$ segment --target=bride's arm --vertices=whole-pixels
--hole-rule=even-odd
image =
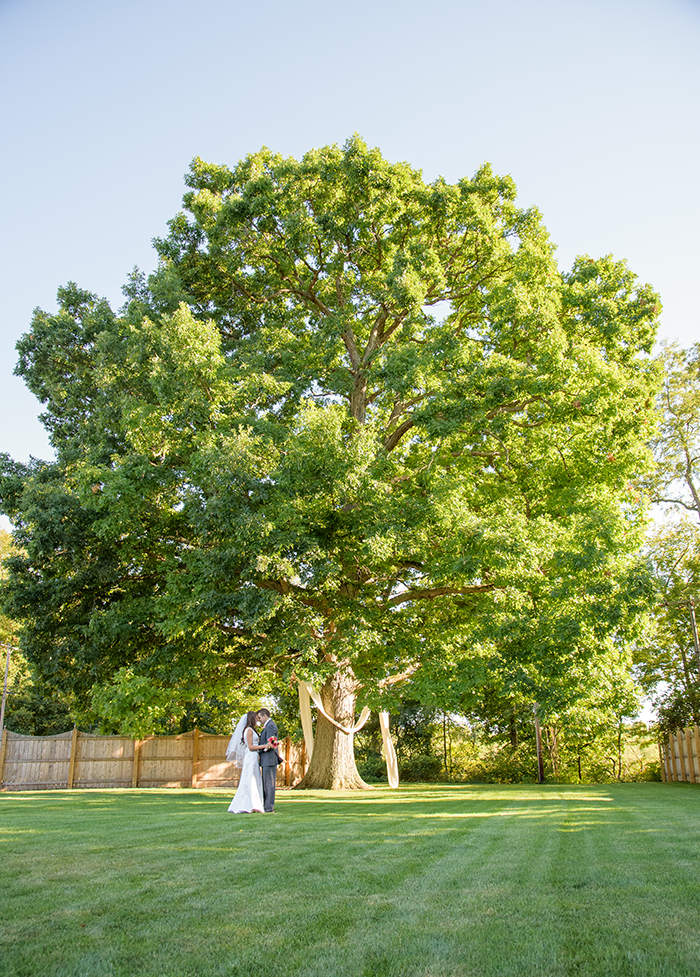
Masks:
[[[253,731],[251,727],[248,727],[245,731],[245,738],[246,744],[249,750],[254,751],[263,751],[267,749],[267,744],[261,745],[253,745]]]

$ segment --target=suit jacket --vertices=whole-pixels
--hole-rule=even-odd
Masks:
[[[261,767],[273,766],[275,767],[281,762],[277,750],[273,748],[267,751],[258,751],[259,763]],[[271,737],[278,737],[278,728],[274,720],[270,719],[266,723],[259,736],[259,745],[263,745],[268,742]]]

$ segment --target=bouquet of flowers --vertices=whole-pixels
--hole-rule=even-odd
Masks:
[[[270,736],[267,742],[270,746],[275,752],[276,756],[276,761],[279,766],[283,761],[279,754],[278,749],[279,742],[277,737],[273,735],[274,736]]]

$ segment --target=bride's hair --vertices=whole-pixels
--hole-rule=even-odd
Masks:
[[[243,729],[241,739],[242,743],[244,741],[245,735],[247,728],[253,728],[254,730],[257,720],[257,713],[254,711],[249,711],[246,716],[246,723]]]

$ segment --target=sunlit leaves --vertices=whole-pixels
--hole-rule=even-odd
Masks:
[[[393,164],[355,137],[344,145],[311,150],[298,162],[263,149],[230,168],[194,160],[181,213],[157,245],[161,266],[149,279],[133,274],[120,317],[86,293],[66,291],[58,315],[37,314],[33,332],[23,340],[21,370],[45,402],[58,453],[61,490],[87,521],[77,552],[112,547],[111,588],[88,588],[60,562],[61,585],[83,600],[80,639],[96,654],[162,680],[170,661],[178,682],[266,666],[321,679],[343,662],[375,700],[378,680],[412,667],[422,695],[460,696],[496,670],[515,694],[560,703],[579,694],[574,680],[613,639],[622,642],[634,616],[628,557],[639,538],[639,510],[626,488],[648,461],[645,443],[656,374],[648,355],[657,308],[654,296],[619,261],[581,259],[562,277],[538,212],[516,207],[514,183],[485,167],[453,186],[441,178],[429,184],[407,163]],[[23,571],[49,577],[56,565],[45,551]],[[9,468],[5,493],[21,492]]]

